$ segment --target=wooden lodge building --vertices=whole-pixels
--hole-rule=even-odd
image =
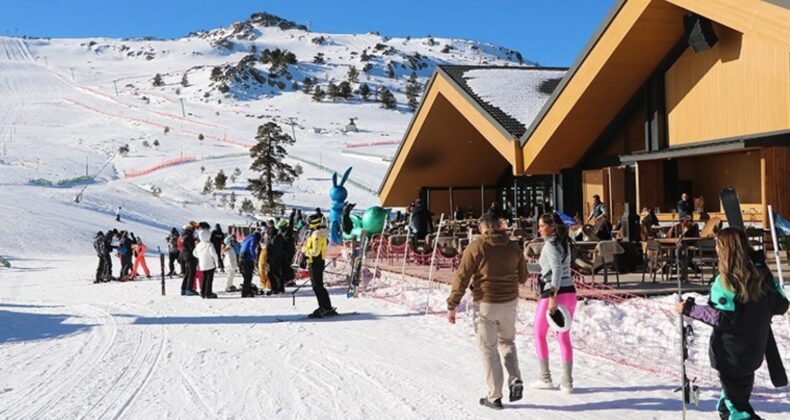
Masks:
[[[478,214],[493,201],[513,201],[521,213],[545,202],[571,216],[578,212],[585,217],[592,208],[592,194],[599,194],[617,218],[625,209],[660,208],[659,218],[668,220],[682,191],[705,199],[704,210],[712,215],[721,212],[718,194],[723,187],[735,187],[740,196],[745,221],[766,222],[766,204],[790,217],[790,7],[785,0],[619,0],[570,69],[439,65],[380,188],[380,202],[386,206],[406,206],[419,195],[434,214],[449,213],[455,205]]]

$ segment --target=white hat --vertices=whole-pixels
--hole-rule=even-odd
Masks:
[[[547,309],[546,314],[547,321],[551,328],[553,330],[557,332],[565,332],[569,331],[571,327],[572,319],[568,310],[564,305],[558,304],[556,309],[552,315]]]

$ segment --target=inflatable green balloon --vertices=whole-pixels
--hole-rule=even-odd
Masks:
[[[343,233],[344,239],[348,240],[353,239],[360,240],[363,230],[368,235],[376,235],[381,233],[390,215],[391,209],[385,209],[377,206],[366,209],[362,217],[352,214],[350,217],[353,227],[349,234]]]

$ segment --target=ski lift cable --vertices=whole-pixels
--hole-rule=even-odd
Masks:
[[[93,176],[94,180],[101,172],[101,171],[105,169],[114,158],[116,155],[116,153],[113,153],[110,157],[104,164]],[[80,190],[75,199],[76,202],[79,202],[82,195],[85,190],[90,184],[87,184]]]

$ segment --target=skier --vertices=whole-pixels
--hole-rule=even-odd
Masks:
[[[175,275],[175,267],[174,263],[178,260],[180,251],[179,250],[179,234],[177,229],[173,227],[170,234],[166,239],[168,245],[169,265],[169,271],[167,275],[171,277]]]
[[[216,224],[215,229],[211,233],[210,240],[214,247],[215,251],[220,257],[218,261],[218,269],[224,273],[224,263],[221,257],[221,249],[225,235],[221,228],[220,224]]]
[[[325,224],[324,217],[322,213],[320,208],[316,208],[314,213],[308,217],[308,229],[313,230],[317,229],[324,224]]]
[[[197,259],[199,268],[202,273],[202,282],[200,292],[201,297],[205,299],[214,299],[218,296],[212,292],[214,273],[215,273],[219,258],[211,240],[211,235],[208,229],[200,229],[198,232],[198,238],[200,242],[196,245],[192,255]]]
[[[112,250],[116,248],[113,244],[113,239],[119,232],[115,229],[106,233],[104,237],[104,242],[102,250],[102,253],[104,261],[104,272],[102,278],[103,282],[108,282],[113,280],[112,271]]]
[[[106,271],[105,267],[104,250],[105,236],[100,230],[95,236],[93,245],[96,252],[99,260],[97,268],[95,277],[94,284],[98,283],[104,280],[105,273]]]
[[[195,291],[195,276],[197,268],[197,261],[193,254],[195,247],[194,231],[197,226],[196,221],[190,221],[184,228],[182,236],[182,245],[181,258],[184,265],[183,274],[183,279],[181,287],[181,296],[194,296],[198,294]]]
[[[292,267],[296,253],[296,248],[297,246],[294,235],[294,230],[292,229],[292,225],[284,225],[280,231],[282,232],[284,240],[284,251],[280,271],[282,276],[281,291],[284,292],[284,286],[296,286],[294,281],[295,277],[295,273],[293,267]]]
[[[311,284],[317,299],[319,307],[313,313],[308,316],[311,318],[320,318],[337,315],[336,309],[332,307],[330,298],[323,281],[328,241],[328,231],[325,227],[321,227],[310,234],[302,248],[302,252],[305,258],[309,271]]]
[[[257,260],[258,272],[260,280],[261,290],[262,291],[266,290],[266,295],[271,295],[272,291],[271,283],[268,276],[267,255],[267,249],[269,238],[267,233],[264,234],[259,244],[259,251]]]
[[[116,220],[117,222],[121,222],[121,218],[122,208],[120,205],[116,210],[115,212],[116,216]]]
[[[243,279],[243,282],[241,290],[241,296],[242,298],[255,296],[252,290],[251,285],[254,267],[257,256],[257,251],[260,240],[260,233],[256,231],[251,235],[246,237],[242,243],[239,257],[240,261],[240,267]]]
[[[452,325],[456,323],[456,309],[470,284],[474,303],[474,319],[477,341],[483,361],[483,366],[488,386],[487,396],[479,400],[480,404],[493,409],[502,409],[502,396],[503,374],[500,353],[502,353],[507,371],[511,402],[521,399],[523,395],[523,384],[519,367],[515,341],[515,326],[520,284],[524,284],[527,279],[526,263],[517,242],[510,240],[505,221],[496,214],[486,213],[479,220],[481,236],[469,245],[464,252],[451,293],[447,300],[448,313],[447,318]]]
[[[135,258],[131,276],[133,279],[137,277],[138,268],[142,266],[142,271],[144,272],[147,279],[151,278],[149,269],[148,269],[145,258],[145,254],[147,250],[147,246],[146,246],[139,237],[136,242],[132,247]]]
[[[572,259],[567,227],[556,213],[544,213],[539,219],[539,233],[546,243],[542,249],[539,261],[540,267],[540,297],[534,319],[534,329],[536,352],[540,368],[539,378],[530,384],[533,388],[542,389],[555,389],[549,368],[547,337],[549,326],[546,313],[553,314],[558,310],[558,305],[563,305],[572,319],[576,306],[576,292],[571,275],[570,266]],[[563,365],[563,374],[559,389],[570,394],[573,390],[572,370],[573,352],[569,330],[557,334]]]
[[[233,283],[234,275],[238,268],[237,256],[236,252],[235,240],[230,234],[224,238],[222,251],[225,256],[227,256],[229,268],[225,271],[227,272],[225,291],[229,293],[237,291],[237,289]]]
[[[677,312],[712,326],[709,355],[711,366],[719,372],[722,390],[717,409],[722,419],[759,419],[749,402],[754,382],[754,373],[767,357],[766,351],[771,341],[775,351],[770,325],[772,316],[784,314],[788,309],[788,301],[778,283],[773,278],[763,259],[757,258],[756,264],[750,257],[750,248],[745,232],[735,228],[725,228],[717,234],[716,249],[719,259],[718,268],[719,272],[712,285],[707,306],[695,304],[693,297],[677,304]]]

